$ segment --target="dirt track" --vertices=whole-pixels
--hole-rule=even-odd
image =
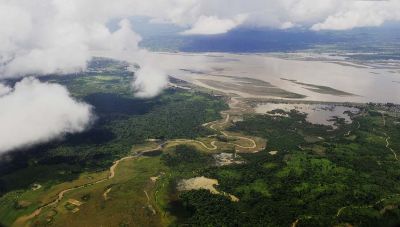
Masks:
[[[48,207],[55,206],[63,199],[65,194],[68,192],[101,183],[114,178],[116,169],[120,163],[125,160],[132,159],[140,157],[143,153],[161,150],[165,144],[172,143],[170,142],[187,143],[193,142],[199,144],[208,150],[213,151],[218,149],[217,142],[216,140],[211,142],[211,147],[208,147],[204,142],[196,140],[182,139],[172,140],[159,145],[157,148],[145,150],[140,152],[135,155],[126,156],[114,162],[112,166],[108,169],[110,173],[108,177],[99,180],[94,182],[88,183],[82,185],[69,188],[59,192],[56,199],[48,203],[43,205],[38,208],[33,212],[31,214],[19,217],[13,224],[13,226],[27,226],[29,221],[39,215],[43,209]],[[226,115],[225,119],[222,120],[222,122],[217,121],[204,124],[202,125],[210,128],[220,133],[227,137],[236,138],[249,141],[252,143],[252,146],[243,146],[238,144],[232,143],[228,143],[240,148],[245,149],[255,149],[257,146],[256,141],[250,138],[241,136],[235,136],[229,135],[224,131],[216,129],[215,126],[220,125],[224,125],[229,124],[230,114],[225,112],[221,112],[222,115]],[[240,102],[236,99],[232,97],[232,101],[230,104],[231,109],[237,108],[242,109],[241,107],[234,107]]]
[[[114,164],[110,167],[109,172],[110,170],[110,175],[106,178],[104,178],[94,182],[88,183],[82,185],[69,188],[62,191],[58,193],[58,195],[56,199],[38,208],[33,212],[31,214],[19,217],[13,224],[13,226],[19,227],[20,226],[26,226],[28,221],[35,217],[39,215],[43,209],[48,207],[55,206],[63,199],[65,194],[68,192],[97,184],[104,182],[111,179],[115,177],[115,170],[118,165],[122,161],[139,157],[143,154],[142,153],[154,151],[159,150],[163,147],[160,144],[157,148],[153,149],[146,150],[133,156],[127,156],[120,159],[114,162]]]

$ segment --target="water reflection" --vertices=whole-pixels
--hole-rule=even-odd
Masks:
[[[255,109],[256,113],[265,114],[271,111],[279,109],[283,110],[287,112],[294,110],[307,114],[307,121],[313,124],[318,124],[330,126],[334,126],[334,121],[331,120],[336,117],[345,119],[345,123],[349,124],[353,122],[352,121],[348,113],[345,112],[357,113],[360,112],[358,108],[335,105],[315,104],[303,104],[271,103],[267,103],[265,104],[259,104]]]

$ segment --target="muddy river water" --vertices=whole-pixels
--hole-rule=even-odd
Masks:
[[[383,64],[368,64],[349,62],[340,59],[322,60],[316,57],[313,61],[309,56],[303,59],[299,58],[292,59],[282,54],[278,55],[254,54],[204,53],[200,54],[184,53],[160,53],[150,52],[140,59],[146,59],[146,64],[152,64],[172,76],[206,87],[225,92],[234,93],[244,97],[295,99],[315,101],[342,102],[378,102],[382,103],[391,102],[400,104],[400,62],[390,62]],[[232,78],[249,78],[255,81],[232,81]],[[138,61],[136,59],[125,56],[125,60]],[[267,90],[264,94],[261,90]]]
[[[223,91],[236,93],[245,97],[259,97],[274,98],[274,96],[254,94],[250,94],[242,90],[235,89],[231,90],[218,87],[211,87],[200,80],[211,79],[215,81],[222,82],[231,79],[228,77],[243,77],[256,79],[267,82],[274,86],[289,92],[306,96],[303,100],[322,101],[347,102],[389,102],[400,103],[400,69],[361,65],[342,62],[332,62],[282,59],[277,57],[262,55],[207,54],[184,55],[180,54],[156,54],[157,58],[161,58],[159,62],[173,62],[174,68],[166,66],[170,74],[206,87],[212,88]]]

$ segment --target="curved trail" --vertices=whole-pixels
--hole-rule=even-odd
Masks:
[[[29,215],[19,217],[13,224],[13,226],[22,226],[27,223],[26,222],[39,215],[43,209],[49,207],[57,205],[64,197],[64,195],[68,192],[101,183],[111,179],[115,177],[115,170],[118,165],[122,161],[139,157],[144,153],[149,152],[160,150],[164,144],[160,144],[157,148],[143,151],[133,156],[127,156],[120,159],[114,162],[114,164],[109,168],[110,174],[108,177],[99,180],[94,182],[87,183],[82,185],[69,188],[59,192],[56,199],[48,203],[41,206]]]
[[[150,198],[146,190],[143,190],[146,196],[147,200],[147,205],[148,209],[152,211],[153,215],[157,214],[156,213],[155,209],[153,207],[150,203]]]
[[[226,114],[226,116],[225,120],[221,123],[215,122],[217,123],[212,124],[209,126],[211,129],[221,133],[222,134],[227,137],[236,138],[249,141],[253,144],[250,146],[242,146],[238,144],[232,143],[227,143],[245,149],[253,149],[257,147],[257,144],[254,139],[248,138],[249,137],[236,136],[228,135],[225,131],[219,130],[215,128],[214,127],[214,126],[219,125],[227,124],[229,123],[230,115],[229,113],[223,113],[221,114]],[[219,142],[217,141],[212,141],[215,142]]]
[[[208,127],[213,130],[217,132],[219,132],[226,137],[235,138],[249,141],[253,145],[249,146],[244,146],[237,144],[229,142],[226,142],[226,144],[230,144],[243,149],[254,149],[258,146],[255,140],[247,137],[239,136],[235,136],[229,135],[224,131],[223,131],[216,128],[214,127],[220,125],[225,125],[229,123],[230,115],[229,113],[222,112],[220,113],[226,115],[225,119],[221,122],[216,121],[203,124],[204,127]],[[204,142],[198,140],[184,139],[174,139],[176,140],[171,140],[165,143],[174,142],[190,143],[190,142],[199,144],[206,149],[210,151],[214,151],[218,149],[218,146],[215,144],[220,141],[215,140],[210,143],[211,147],[207,146]]]
[[[394,156],[394,158],[397,160],[395,161],[399,161],[398,156],[397,158],[397,154],[390,146],[390,141],[391,137],[389,136],[385,133],[384,133],[386,137],[387,135],[386,142],[386,148],[390,150]]]
[[[204,148],[208,150],[213,151],[218,149],[218,146],[215,145],[216,142],[219,142],[217,141],[213,141],[210,143],[211,147],[208,147],[204,142],[196,140],[184,139],[175,139],[177,140],[172,140],[168,142],[186,143],[197,143],[204,147]]]
[[[384,134],[386,137],[385,142],[386,140],[386,148],[390,150],[394,156],[394,158],[397,160],[395,161],[399,161],[398,156],[397,158],[397,154],[390,146],[390,141],[391,137],[387,135],[386,131]],[[384,113],[380,113],[382,114],[383,125],[385,128],[386,124],[386,121]]]
[[[348,208],[362,209],[363,208],[372,208],[377,205],[385,201],[386,200],[390,199],[396,196],[400,196],[400,194],[393,194],[381,199],[373,204],[369,205],[361,206],[345,206],[340,208],[337,212],[336,217],[339,217],[343,211],[344,210]]]
[[[339,208],[336,214],[336,217],[339,217],[343,211],[344,210],[351,207],[356,209],[367,208],[372,208],[380,203],[384,202],[386,200],[391,198],[395,196],[400,196],[400,194],[394,194],[382,199],[371,205],[359,206],[346,206]],[[390,141],[391,137],[387,135],[386,131],[385,133],[383,133],[386,137],[385,142],[386,140],[386,148],[390,150],[393,154],[396,161],[399,161],[397,154],[390,146]],[[381,113],[382,115],[383,126],[385,127],[386,125],[386,121],[385,117],[383,113]]]
[[[296,219],[291,225],[291,227],[296,227],[298,224],[300,220],[301,219]]]
[[[110,186],[110,188],[106,190],[103,194],[103,196],[104,200],[108,200],[108,195],[111,191],[112,189]]]
[[[225,142],[226,144],[230,144],[243,149],[254,149],[258,146],[255,140],[251,138],[240,136],[236,136],[227,134],[227,132],[220,129],[214,128],[217,126],[222,126],[228,124],[230,119],[230,114],[226,111],[221,111],[221,115],[226,115],[225,119],[222,120],[222,122],[218,121],[209,122],[202,125],[205,127],[208,127],[213,130],[220,133],[226,137],[231,138],[235,138],[248,141],[253,145],[249,146],[244,146],[234,143],[229,142]],[[196,140],[183,139],[175,140],[175,141],[180,142],[192,142],[197,143],[204,147],[206,149],[210,151],[214,151],[218,149],[218,146],[215,144],[220,141],[215,140],[210,143],[211,147],[208,147],[204,142]],[[246,108],[236,106],[241,102],[236,98],[234,97],[232,98],[231,99],[231,103],[229,103],[230,109],[238,109],[246,112]]]
[[[342,207],[337,210],[336,215],[337,218],[340,217],[344,210],[348,209],[349,208],[358,209],[373,208],[377,205],[387,200],[397,196],[400,196],[400,192],[399,194],[393,194],[379,200],[374,203],[369,205],[359,206],[353,206],[351,205]],[[390,150],[393,154],[395,161],[399,161],[397,154],[394,150],[394,149],[390,147],[390,143],[391,137],[387,135],[388,134],[384,132],[386,144],[385,147]],[[387,127],[387,121],[385,117],[384,113],[381,113],[382,117],[382,123],[383,127]],[[302,219],[298,218],[293,222],[291,226],[296,227],[300,221]],[[359,121],[357,121],[357,130],[360,129],[361,125]],[[349,136],[351,133],[351,131],[348,131],[345,135],[345,136]]]
[[[64,198],[65,194],[71,191],[83,188],[104,182],[110,180],[114,178],[116,169],[120,163],[125,160],[132,159],[140,157],[143,153],[161,150],[166,144],[173,142],[183,143],[194,142],[199,144],[208,150],[213,151],[218,149],[217,142],[220,142],[215,140],[210,143],[211,147],[208,147],[204,142],[196,140],[184,139],[177,139],[164,142],[154,149],[150,149],[142,151],[134,155],[127,156],[115,161],[109,169],[109,176],[94,182],[87,183],[79,186],[75,186],[64,190],[58,193],[57,198],[52,201],[41,206],[31,213],[31,214],[19,217],[13,224],[12,226],[26,226],[28,221],[32,219],[41,214],[42,210],[51,206],[55,206]],[[238,144],[232,143],[226,143],[245,149],[253,149],[257,147],[257,143],[252,139],[247,137],[237,136],[233,136],[229,135],[224,131],[214,128],[214,126],[219,125],[224,125],[229,123],[230,114],[222,110],[221,114],[226,116],[222,123],[216,121],[203,124],[204,127],[209,126],[213,130],[222,134],[227,137],[236,138],[249,141],[253,144],[250,146],[242,146]],[[230,103],[230,109],[245,109],[241,107],[233,107],[240,102],[236,98],[232,98],[232,103]],[[103,194],[106,199],[108,193]]]

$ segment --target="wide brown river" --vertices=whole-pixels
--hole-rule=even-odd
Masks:
[[[249,94],[244,90],[226,88],[232,85],[232,77],[246,77],[268,82],[272,85],[285,91],[306,96],[300,100],[339,102],[379,102],[384,103],[391,102],[400,104],[400,62],[371,63],[365,64],[361,62],[354,63],[341,59],[334,58],[330,59],[312,58],[292,58],[285,54],[268,55],[264,54],[244,54],[210,53],[197,54],[185,53],[147,53],[146,58],[146,63],[151,63],[171,75],[198,85],[226,92],[235,93],[243,97],[272,98],[283,98],[272,95]],[[225,86],[214,87],[202,82],[206,80],[214,80]],[[136,59],[125,56],[125,60],[135,61]],[[224,84],[227,80],[231,84]],[[256,87],[257,83],[250,85]],[[346,93],[354,95],[342,95]],[[340,94],[335,94],[337,90]]]

